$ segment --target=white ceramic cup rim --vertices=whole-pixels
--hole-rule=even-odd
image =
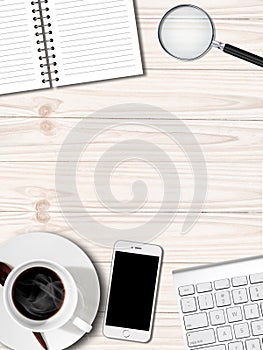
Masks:
[[[55,262],[48,260],[40,259],[42,260],[31,260],[16,267],[10,272],[5,282],[3,293],[4,305],[11,318],[22,327],[35,332],[44,332],[56,329],[61,327],[67,323],[71,319],[75,312],[78,301],[78,292],[76,284],[72,276],[67,269]],[[14,304],[12,296],[13,285],[19,275],[32,267],[45,267],[55,272],[60,277],[65,289],[65,296],[63,304],[56,314],[44,321],[38,321],[27,318],[18,311]]]

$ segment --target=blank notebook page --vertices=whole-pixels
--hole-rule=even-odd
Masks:
[[[132,0],[56,0],[52,2],[51,18],[50,21],[54,29],[53,34],[59,80],[58,82],[54,82],[54,86],[59,86],[136,75],[142,74],[142,68],[138,38],[133,4]]]
[[[32,6],[29,0],[0,0],[0,86],[0,94],[36,89],[44,88],[41,77],[41,71],[39,59],[39,55],[36,44],[37,39],[35,35],[34,24],[32,10]]]

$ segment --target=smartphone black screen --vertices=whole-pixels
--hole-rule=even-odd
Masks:
[[[153,256],[116,251],[113,270],[111,288],[109,297],[108,308],[106,319],[106,325],[110,326],[134,329],[138,330],[149,331],[150,327],[151,317],[154,298],[155,289],[159,260],[159,256]]]

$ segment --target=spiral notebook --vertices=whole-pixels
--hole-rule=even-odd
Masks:
[[[88,82],[118,78],[142,74],[142,68],[136,22],[132,0],[39,0],[35,1],[25,0],[0,0],[0,94],[55,87]]]

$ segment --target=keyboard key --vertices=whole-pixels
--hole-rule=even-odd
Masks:
[[[196,298],[194,297],[188,297],[190,298],[185,298],[181,300],[181,305],[183,313],[186,313],[193,312],[197,311],[196,300]]]
[[[261,344],[259,339],[250,339],[252,340],[247,340],[246,343],[246,350],[261,350]]]
[[[207,314],[205,313],[201,313],[197,314],[185,316],[184,317],[185,326],[186,330],[191,330],[206,327],[210,324],[208,324]]]
[[[212,294],[203,294],[205,295],[201,295],[198,297],[198,301],[200,310],[205,310],[214,308],[214,303],[213,299]]]
[[[215,294],[216,301],[216,305],[219,307],[227,306],[231,305],[230,293],[227,291],[223,292],[220,292]]]
[[[248,302],[248,299],[247,290],[244,288],[240,289],[233,290],[232,294],[233,296],[233,300],[234,304],[240,304]]]
[[[237,342],[230,343],[228,346],[228,350],[244,350],[244,347],[242,342],[240,341],[235,341]]]
[[[202,346],[206,345],[213,344],[216,342],[215,334],[213,329],[206,329],[208,330],[203,330],[195,332],[187,333],[188,346],[191,347],[198,346]]]
[[[262,283],[263,283],[263,273],[256,273],[258,274],[254,274],[250,275],[250,280],[251,284]]]
[[[228,345],[228,350],[244,350],[244,347],[242,342],[233,342]]]
[[[209,315],[210,315],[210,321],[212,326],[216,326],[220,325],[225,324],[225,315],[223,310],[214,310],[216,311],[211,311]]]
[[[263,285],[259,285],[257,286],[253,286],[249,288],[251,300],[254,301],[256,301],[263,300]]]
[[[203,283],[197,284],[196,288],[198,293],[201,293],[208,292],[212,291],[213,287],[212,289],[212,283],[210,282],[206,282],[208,283]]]
[[[229,326],[224,326],[226,327],[221,327],[217,328],[218,341],[219,340],[221,342],[229,341],[233,339],[231,327]]]
[[[225,345],[214,345],[216,346],[203,347],[202,350],[226,350],[226,349]],[[198,349],[194,349],[192,350],[196,350]]]
[[[227,310],[227,314],[228,320],[230,323],[242,321],[243,320],[241,308],[239,307],[233,307],[228,309]]]
[[[248,320],[255,319],[260,317],[259,308],[257,304],[249,304],[244,306],[244,312],[246,320]]]
[[[235,287],[244,286],[248,284],[248,281],[246,276],[238,276],[240,277],[236,277],[232,278],[232,286]]]
[[[187,286],[183,286],[179,288],[179,293],[181,297],[185,296],[192,295],[195,293],[194,287],[193,285],[189,285]]]
[[[257,321],[251,322],[252,332],[253,335],[256,336],[263,335],[263,321],[261,320],[262,321]]]
[[[214,282],[215,288],[217,290],[227,289],[230,288],[230,283],[229,279],[220,279],[222,280],[218,280]]]
[[[249,337],[250,335],[249,327],[247,323],[242,323],[244,324],[239,324],[234,326],[234,330],[236,339],[240,339]]]

